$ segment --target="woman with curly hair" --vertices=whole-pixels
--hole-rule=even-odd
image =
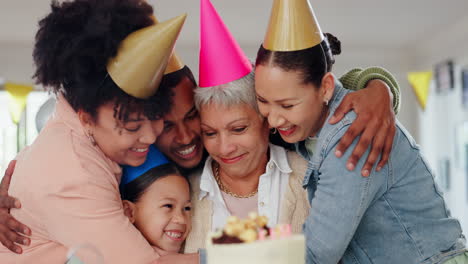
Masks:
[[[53,0],[50,14],[40,21],[33,56],[37,68],[34,76],[39,83],[57,95],[57,104],[55,112],[34,143],[17,157],[16,169],[10,187],[10,194],[21,199],[22,209],[10,211],[13,216],[31,228],[31,243],[20,256],[0,247],[1,263],[65,263],[68,249],[75,247],[95,247],[95,256],[103,263],[149,263],[166,252],[162,249],[153,248],[130,222],[124,213],[119,192],[121,165],[139,166],[145,161],[150,145],[154,143],[162,128],[162,117],[171,106],[170,94],[157,89],[175,41],[186,16],[181,16],[162,23],[154,24],[153,8],[143,0],[76,0],[62,3]],[[94,253],[78,255],[86,264]]]

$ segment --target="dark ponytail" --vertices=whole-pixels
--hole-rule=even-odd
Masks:
[[[341,54],[341,43],[338,38],[333,35],[330,33],[324,33],[325,36],[328,42],[332,55],[337,55]]]

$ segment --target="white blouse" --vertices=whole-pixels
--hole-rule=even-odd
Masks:
[[[267,164],[265,173],[260,176],[257,197],[257,211],[259,215],[267,216],[269,220],[268,225],[275,226],[278,222],[281,200],[285,192],[289,179],[289,175],[292,171],[288,163],[286,152],[284,148],[270,144],[269,147],[270,155],[270,159]],[[199,199],[208,198],[213,202],[212,231],[223,228],[227,219],[231,214],[227,207],[220,189],[215,179],[212,169],[212,158],[209,156],[205,163],[200,182],[200,194]]]

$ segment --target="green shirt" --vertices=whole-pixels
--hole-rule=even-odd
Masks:
[[[396,80],[392,74],[385,69],[380,67],[370,67],[365,69],[355,68],[349,71],[345,74],[339,79],[342,84],[344,88],[352,90],[359,90],[365,88],[368,82],[375,79],[378,79],[386,83],[389,87],[393,95],[393,106],[395,114],[397,114],[400,108],[400,89],[398,84]]]

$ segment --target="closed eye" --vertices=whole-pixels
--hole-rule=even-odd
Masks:
[[[192,112],[187,116],[186,115],[186,119],[190,120],[194,120],[195,119],[199,116],[198,111],[195,110]]]
[[[267,103],[267,101],[262,98],[261,98],[257,96],[257,101],[261,102],[262,103]]]
[[[125,127],[126,130],[130,132],[137,132],[141,127],[141,125],[138,125],[138,126],[134,128],[132,127]]]
[[[214,136],[216,133],[215,132],[207,131],[202,131],[203,135],[207,136],[208,137]]]
[[[237,133],[240,133],[246,130],[247,127],[245,126],[243,127],[239,127],[233,128],[233,131]]]

